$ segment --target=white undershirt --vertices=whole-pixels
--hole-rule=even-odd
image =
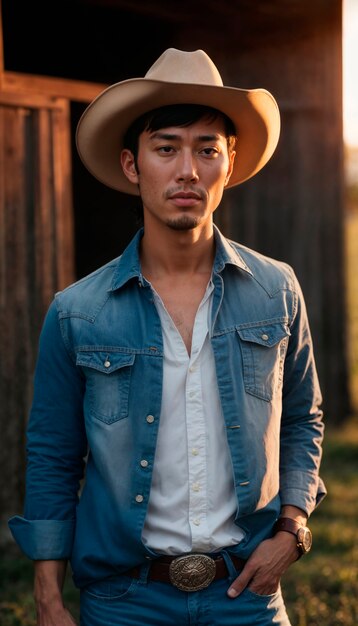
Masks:
[[[162,326],[164,346],[163,390],[159,430],[148,509],[142,536],[144,544],[158,552],[172,555],[194,551],[210,552],[239,543],[245,533],[233,523],[237,508],[231,459],[228,446],[217,384],[214,358],[209,337],[208,326],[212,301],[213,285],[210,281],[196,315],[193,331],[191,355],[189,356],[182,338],[158,294],[153,290],[156,305]]]

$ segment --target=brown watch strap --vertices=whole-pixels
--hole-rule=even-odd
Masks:
[[[296,536],[298,531],[302,526],[301,524],[294,520],[290,518],[284,517],[280,517],[276,522],[274,525],[274,532],[275,534],[280,531],[284,531],[289,532]]]

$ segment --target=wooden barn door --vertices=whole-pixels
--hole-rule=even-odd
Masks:
[[[0,398],[0,418],[1,440],[6,443],[0,453],[1,498],[1,526],[6,526],[8,512],[21,511],[23,497],[24,433],[32,391],[32,381],[39,331],[46,311],[55,291],[64,287],[74,279],[73,244],[69,105],[68,99],[37,95],[15,94],[0,91],[0,329]]]

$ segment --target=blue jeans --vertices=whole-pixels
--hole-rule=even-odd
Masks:
[[[260,596],[247,589],[236,599],[230,599],[225,593],[234,578],[238,575],[227,555],[226,558],[230,573],[228,577],[211,583],[209,587],[200,591],[186,593],[167,583],[148,580],[149,566],[143,566],[139,580],[122,575],[89,586],[81,591],[81,626],[268,626],[272,624],[283,626],[290,626],[280,589],[272,595]]]

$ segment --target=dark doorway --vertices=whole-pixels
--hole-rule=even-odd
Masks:
[[[107,187],[93,177],[83,165],[78,155],[75,145],[75,132],[78,121],[86,106],[81,103],[71,103],[72,139],[73,201],[74,213],[75,257],[76,277],[80,278],[121,254],[123,250],[133,236],[138,227],[136,216],[136,208],[141,201],[138,197],[120,193]]]
[[[170,43],[175,25],[163,21],[159,15],[140,15],[129,8],[121,8],[121,2],[103,3],[92,0],[65,0],[56,7],[47,2],[24,3],[19,0],[2,0],[2,13],[4,28],[4,53],[6,70],[23,73],[103,83],[107,85],[132,77],[144,75],[148,68]],[[80,278],[104,264],[121,253],[138,228],[135,209],[139,202],[138,198],[111,190],[94,178],[85,168],[78,156],[75,144],[75,133],[78,120],[88,103],[71,102],[73,193],[75,253],[75,278]]]

